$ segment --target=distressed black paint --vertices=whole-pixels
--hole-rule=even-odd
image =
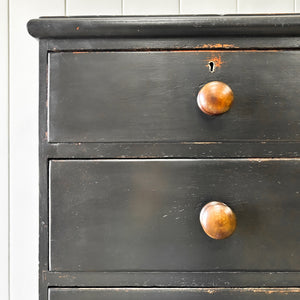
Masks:
[[[249,160],[177,160],[71,160],[51,161],[50,167],[51,249],[51,270],[56,271],[230,271],[260,270],[265,271],[300,271],[300,192],[298,182],[300,171],[300,160],[269,160],[265,161]],[[209,201],[223,201],[233,209],[237,217],[237,227],[235,233],[226,240],[216,241],[206,236],[199,222],[199,211]]]
[[[127,300],[138,300],[142,299],[149,300],[159,300],[163,299],[170,300],[180,300],[184,299],[189,300],[205,300],[209,299],[216,300],[222,299],[223,300],[230,300],[234,299],[239,300],[261,300],[268,299],[277,300],[290,299],[294,300],[298,299],[300,290],[299,288],[289,289],[269,289],[265,288],[261,289],[221,289],[216,288],[202,289],[185,288],[165,289],[134,289],[130,288],[110,289],[52,289],[50,291],[50,300],[96,300],[100,299],[115,300],[123,299]]]
[[[34,36],[40,38],[111,38],[120,37],[133,38],[150,37],[154,38],[208,36],[208,37],[215,36],[221,37],[226,36],[292,36],[299,35],[300,31],[300,26],[299,15],[290,15],[274,14],[273,16],[261,15],[248,15],[240,16],[236,15],[218,16],[207,16],[203,15],[195,16],[153,16],[145,17],[141,16],[89,17],[75,17],[70,18],[56,17],[41,18],[36,20],[31,20],[28,24],[28,31]]]
[[[151,299],[172,297],[189,298],[189,287],[213,287],[213,294],[204,294],[198,290],[197,299],[206,295],[212,299],[267,299],[299,299],[299,290],[284,287],[299,287],[300,272],[276,270],[267,272],[258,270],[193,272],[185,270],[154,272],[141,271],[137,272],[95,272],[77,271],[73,272],[49,271],[49,177],[49,161],[66,159],[75,162],[79,159],[108,159],[133,158],[137,159],[162,158],[178,159],[187,158],[199,159],[216,158],[299,158],[299,124],[287,125],[287,119],[296,120],[299,109],[297,76],[292,76],[300,72],[286,59],[293,56],[295,67],[298,63],[298,51],[300,44],[299,15],[262,15],[260,16],[181,16],[117,17],[43,18],[29,22],[28,27],[31,34],[40,38],[40,105],[39,109],[40,121],[39,135],[40,143],[40,241],[39,260],[40,300],[61,299],[66,300],[79,298],[87,300],[103,298],[116,299],[127,297],[121,287],[145,287],[147,294],[140,288],[137,293],[130,294],[130,300],[134,297]],[[143,54],[155,52],[158,56],[163,52],[169,54],[182,50],[189,50],[182,53],[186,57],[193,52],[210,53],[212,57],[216,52],[242,58],[235,65],[254,81],[259,72],[265,72],[266,87],[275,97],[269,97],[268,91],[262,91],[268,100],[259,98],[275,112],[272,127],[265,128],[267,120],[263,120],[264,110],[261,117],[255,114],[258,123],[251,126],[251,120],[241,140],[232,140],[229,132],[221,142],[215,131],[205,132],[213,140],[205,141],[193,135],[195,131],[178,131],[182,136],[173,134],[175,142],[171,142],[166,136],[164,142],[153,134],[152,139],[133,139],[123,143],[115,142],[116,137],[106,136],[107,141],[98,139],[100,135],[94,130],[91,140],[97,136],[97,143],[73,142],[82,138],[73,127],[73,140],[67,140],[58,127],[56,131],[57,136],[64,137],[58,142],[48,142],[52,134],[48,127],[48,116],[56,118],[48,110],[51,106],[48,97],[53,97],[48,78],[48,58],[55,54],[58,57],[66,52],[81,52],[69,54],[78,57],[86,52],[96,52],[95,55],[114,52],[122,54],[126,52]],[[250,64],[244,58],[249,50],[261,50],[253,55],[259,60],[261,54],[267,57],[280,57],[276,67],[262,63],[266,68],[253,69],[249,74],[243,64]],[[275,245],[275,256],[280,247],[284,253],[275,264],[282,267],[285,261],[292,261],[291,250],[297,243],[296,238],[283,237],[290,246],[284,249],[284,245]],[[288,102],[279,105],[285,114],[278,117],[279,108],[274,106],[276,97],[283,94],[285,87],[279,85],[283,80],[292,90],[287,91]],[[272,208],[278,218],[274,220],[275,227],[280,225],[275,220],[282,222],[283,218],[288,212],[284,209],[285,196],[282,196],[280,207]],[[201,70],[212,78],[227,68],[226,64],[222,64],[222,68],[217,69],[211,74],[207,65]],[[259,135],[255,137],[253,132],[262,124],[262,132],[268,129],[266,137]],[[114,287],[114,289],[92,292],[86,287]],[[279,192],[287,195],[298,187],[297,183]],[[237,92],[248,94],[253,84],[248,83]],[[270,171],[264,181],[276,180],[276,172]],[[183,294],[168,290],[167,287],[184,288]],[[258,287],[283,287],[276,291],[267,289],[258,291]],[[269,56],[271,50],[280,50],[276,54]],[[86,130],[88,134],[92,124],[88,124]],[[290,201],[289,205],[298,205],[296,201]],[[275,88],[271,83],[274,78],[281,82],[274,81]],[[261,102],[253,108],[261,108]],[[200,122],[193,118],[188,122]],[[64,287],[63,291],[53,287]],[[227,287],[216,291],[216,287]],[[237,287],[244,288],[235,293]],[[294,164],[291,170],[298,170]],[[297,235],[295,228],[289,228]],[[84,75],[84,85],[88,83]],[[157,291],[152,287],[162,287]],[[237,132],[241,133],[243,129],[239,128]],[[289,173],[290,168],[283,167]],[[225,126],[220,132],[224,134]],[[275,190],[279,188],[274,182]],[[292,110],[286,108],[287,103]],[[264,262],[265,266],[272,263]],[[286,164],[282,159],[280,164]]]
[[[52,53],[50,57],[49,142],[56,142],[203,142],[250,141],[299,141],[300,123],[300,102],[297,97],[300,92],[300,53],[296,51],[266,51],[258,52],[249,51],[237,52],[182,51],[160,52],[116,52]],[[217,80],[228,84],[234,92],[234,103],[230,111],[222,115],[208,117],[201,112],[196,102],[197,95],[201,87],[208,82]],[[208,64],[210,60],[215,62],[215,73],[210,73]]]

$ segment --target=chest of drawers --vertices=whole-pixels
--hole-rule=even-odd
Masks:
[[[300,162],[299,158],[300,120],[300,19],[298,15],[238,16],[66,17],[48,17],[29,21],[29,33],[40,40],[40,300],[201,299],[300,299]],[[213,116],[214,109],[227,111]]]

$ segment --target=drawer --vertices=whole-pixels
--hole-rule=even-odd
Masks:
[[[112,300],[123,299],[138,300],[142,299],[149,300],[159,300],[164,299],[175,300],[214,299],[218,299],[228,300],[237,299],[245,300],[249,299],[258,300],[270,299],[274,300],[289,299],[299,299],[300,295],[300,288],[255,288],[239,289],[205,288],[134,288],[118,288],[114,289],[108,288],[65,288],[61,289],[57,288],[50,288],[49,300],[96,300],[103,299]]]
[[[236,271],[300,271],[300,206],[299,181],[300,161],[296,159],[169,159],[152,160],[134,159],[115,160],[111,159],[95,160],[50,160],[49,231],[50,271]],[[226,203],[235,212],[237,219],[237,227],[232,236],[223,240],[214,240],[205,234],[199,222],[199,213],[203,206],[209,201],[220,201]],[[69,299],[56,297],[52,299]]]
[[[178,51],[80,52],[50,52],[49,57],[49,91],[48,134],[49,142],[196,142],[233,141],[299,141],[300,123],[300,102],[298,96],[300,92],[300,51]],[[232,108],[225,114],[212,117],[201,112],[197,105],[196,99],[200,88],[209,81],[222,81],[232,88],[235,98]],[[209,63],[213,63],[213,73]]]

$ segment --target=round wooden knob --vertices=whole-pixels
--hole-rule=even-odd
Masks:
[[[218,81],[213,81],[204,85],[199,92],[197,98],[197,103],[200,109],[205,113],[209,115],[215,115],[224,113],[229,110],[233,102],[234,98],[233,92],[230,87],[226,84],[222,82]]]
[[[221,202],[217,202],[213,201],[215,202],[210,202],[203,207],[200,213],[200,222],[206,234],[210,237],[214,239],[224,239],[230,236],[234,231],[236,227],[236,217],[233,211],[225,204]]]

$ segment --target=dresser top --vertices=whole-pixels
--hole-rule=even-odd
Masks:
[[[148,37],[152,38],[167,37],[180,37],[223,36],[300,36],[300,14],[270,14],[266,15],[184,15],[162,16],[89,16],[67,17],[43,17],[31,20],[27,24],[29,33],[36,38],[109,38],[126,37],[139,38]]]

